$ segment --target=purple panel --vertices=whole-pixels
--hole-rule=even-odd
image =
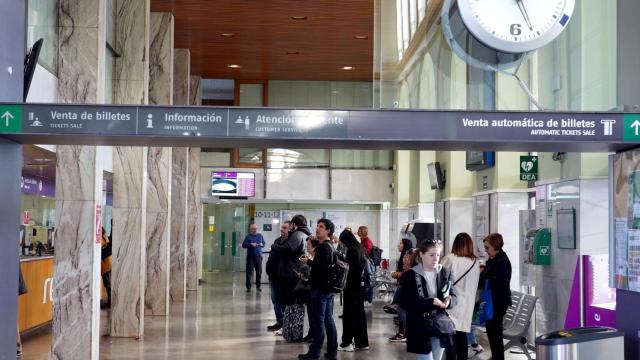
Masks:
[[[595,288],[596,284],[593,283],[595,276],[594,272],[595,270],[591,263],[589,255],[583,256],[584,278],[585,319],[585,326],[606,326],[615,328],[616,324],[616,310],[607,308],[594,304],[594,294],[597,289]],[[607,277],[601,276],[602,279],[607,280]],[[602,284],[601,284],[601,286],[607,286]]]
[[[571,294],[566,315],[564,328],[567,329],[576,328],[581,326],[580,321],[580,281],[579,266],[580,256],[576,262]]]
[[[22,175],[21,180],[21,192],[27,194],[39,195],[54,198],[55,196],[55,183],[49,179],[39,177]]]
[[[107,193],[106,196],[106,205],[109,206],[113,206],[113,194],[111,193]]]

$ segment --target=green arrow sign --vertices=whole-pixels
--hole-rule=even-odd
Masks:
[[[624,114],[624,130],[623,137],[624,141],[631,141],[640,142],[640,114]]]
[[[0,105],[0,133],[20,133],[22,128],[22,107],[19,105]]]
[[[520,156],[520,177],[521,181],[537,181],[538,177],[537,178],[538,172],[538,156]]]

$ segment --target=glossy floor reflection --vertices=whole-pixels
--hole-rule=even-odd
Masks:
[[[259,295],[254,290],[247,295],[244,286],[244,273],[228,274],[205,274],[206,282],[198,292],[190,292],[186,304],[172,304],[170,317],[145,317],[145,334],[140,340],[112,338],[103,335],[100,346],[100,359],[146,359],[150,360],[171,359],[214,359],[219,360],[270,359],[296,359],[297,354],[306,352],[307,345],[286,343],[283,339],[265,330],[274,320],[268,286],[263,286],[263,292]],[[340,359],[415,359],[415,355],[406,354],[404,344],[390,344],[387,339],[395,332],[391,316],[382,311],[383,302],[375,302],[366,309],[369,320],[370,351],[338,354]],[[45,334],[25,339],[23,360],[48,360],[50,356],[50,334]],[[342,310],[336,297],[335,317],[339,336],[342,332],[342,325],[338,315]],[[108,313],[103,311],[101,328],[105,335],[108,330]],[[490,357],[487,351],[476,358],[485,360]],[[525,358],[509,355],[510,359]]]

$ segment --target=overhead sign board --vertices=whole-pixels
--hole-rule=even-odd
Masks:
[[[640,114],[604,113],[501,112],[434,111],[424,110],[332,110],[220,107],[76,105],[62,104],[0,104],[0,134],[18,140],[33,135],[90,135],[107,139],[102,143],[107,143],[110,136],[127,136],[131,143],[148,143],[154,138],[181,138],[196,137],[225,140],[256,139],[338,140],[349,143],[355,141],[384,141],[391,144],[436,142],[453,145],[448,148],[464,149],[473,144],[515,144],[510,148],[516,148],[528,143],[557,145],[562,144],[589,143],[594,147],[605,148],[602,144],[619,144],[618,148],[624,148],[625,143],[640,142]],[[66,137],[65,141],[73,141],[74,137]]]

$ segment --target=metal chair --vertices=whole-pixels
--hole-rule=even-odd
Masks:
[[[529,342],[527,338],[532,317],[536,304],[538,298],[534,296],[524,294],[513,290],[512,295],[512,304],[508,309],[503,321],[503,338],[509,340],[505,346],[505,351],[513,347],[519,347],[527,357],[527,359],[532,360],[528,346]]]

